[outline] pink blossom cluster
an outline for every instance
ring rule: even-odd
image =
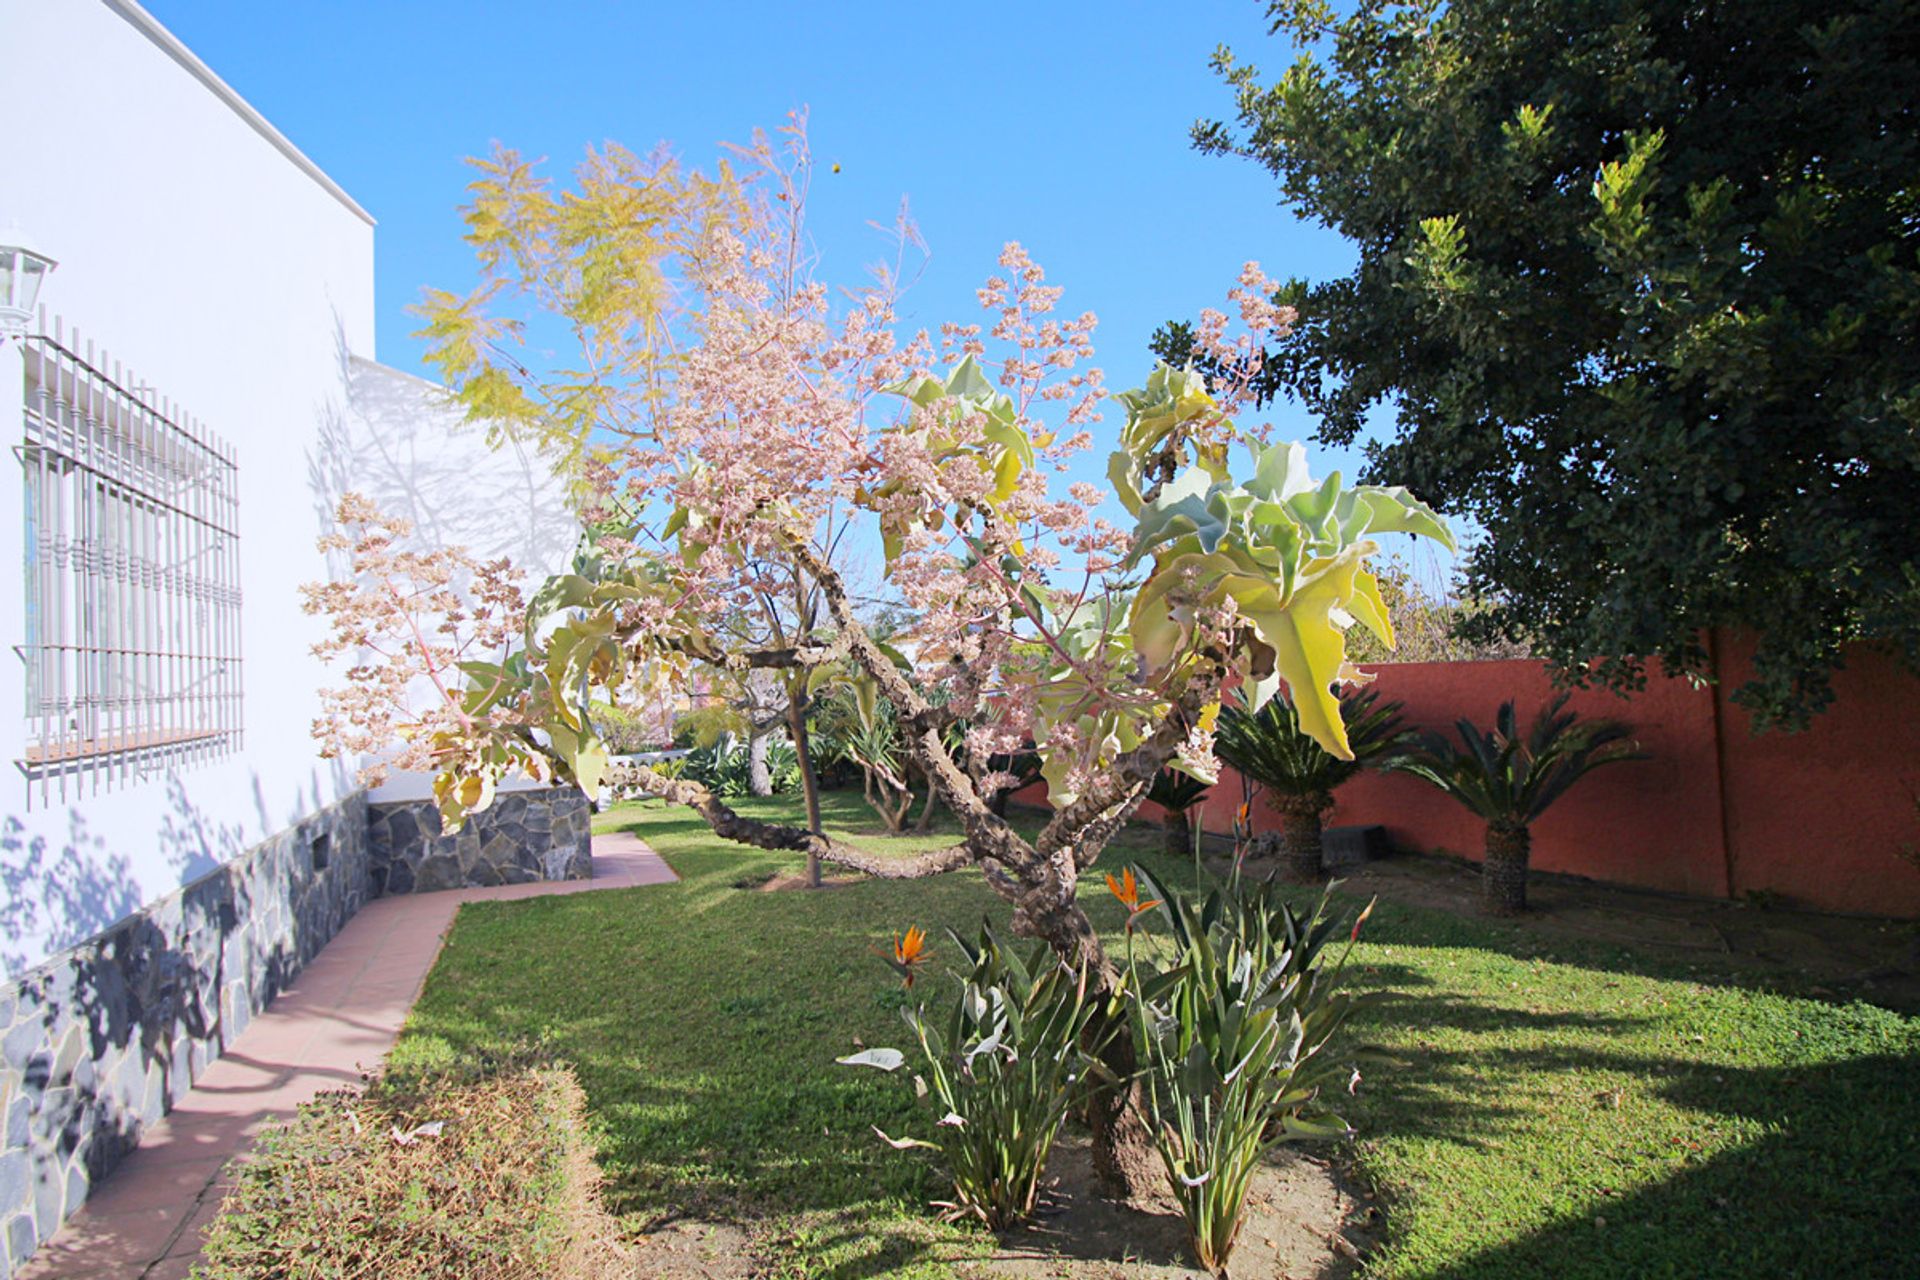
[[[365,496],[348,492],[336,505],[336,530],[317,540],[322,553],[346,553],[352,572],[343,580],[304,584],[300,589],[306,613],[326,616],[331,632],[311,649],[324,663],[346,659],[345,685],[321,691],[322,710],[312,729],[326,759],[367,760],[362,776],[376,785],[391,769],[429,771],[439,767],[442,743],[471,733],[475,721],[462,704],[468,681],[458,664],[476,658],[503,659],[521,631],[526,606],[509,561],[477,562],[460,547],[415,548],[410,521],[383,513]]]

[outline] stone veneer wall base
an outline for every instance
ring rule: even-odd
[[[505,792],[454,836],[443,834],[432,801],[369,804],[364,791],[320,812],[130,916],[95,938],[0,984],[0,1280],[8,1280],[138,1142],[142,1131],[171,1109],[203,1071],[366,902],[382,894],[591,877],[591,805],[576,789]]]
[[[443,834],[438,808],[431,800],[374,803],[369,808],[369,845],[376,896],[539,881],[591,879],[591,806],[586,796],[574,787],[502,792],[486,810],[468,820],[456,834]]]
[[[372,896],[365,792],[359,792],[288,829],[77,946],[0,984],[0,1280],[10,1276],[136,1145],[142,1132],[184,1096],[196,1078]]]

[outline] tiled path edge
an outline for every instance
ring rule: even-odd
[[[678,877],[644,841],[625,832],[593,836],[593,878],[377,898],[361,909],[265,1011],[257,1017],[164,1119],[146,1131],[138,1147],[18,1273],[19,1280],[172,1280],[187,1276],[226,1188],[222,1169],[256,1134],[323,1090],[358,1083],[361,1068],[377,1066],[391,1048],[462,902],[515,899],[667,883]]]

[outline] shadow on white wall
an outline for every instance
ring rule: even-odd
[[[506,556],[533,583],[562,566],[573,549],[580,525],[568,506],[564,487],[539,452],[511,442],[499,449],[488,448],[479,427],[463,422],[463,412],[442,386],[358,356],[341,354],[348,401],[344,411],[331,405],[322,411],[319,436],[308,463],[320,529],[331,528],[334,508],[344,492],[361,492],[384,511],[409,518],[421,547],[461,545],[483,560]]]

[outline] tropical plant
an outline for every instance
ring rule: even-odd
[[[1399,714],[1401,703],[1381,700],[1374,689],[1340,694],[1339,711],[1352,756],[1344,759],[1328,753],[1315,738],[1303,730],[1291,694],[1275,697],[1255,711],[1244,699],[1235,698],[1222,711],[1216,745],[1217,754],[1246,778],[1264,788],[1281,817],[1283,850],[1289,874],[1302,881],[1318,880],[1324,873],[1322,850],[1324,816],[1334,805],[1334,792],[1370,762],[1379,762],[1409,741]]]
[[[1193,830],[1188,811],[1199,805],[1212,785],[1180,770],[1162,769],[1155,777],[1145,797],[1160,806],[1163,812],[1162,824],[1165,850],[1172,855],[1185,855],[1193,852]]]
[[[950,938],[967,963],[944,1018],[929,1017],[923,1005],[902,1012],[917,1041],[928,1087],[924,1096],[938,1116],[932,1127],[934,1141],[876,1133],[894,1148],[927,1147],[941,1151],[952,1173],[955,1200],[946,1208],[949,1218],[975,1217],[996,1231],[1027,1221],[1034,1210],[1039,1181],[1060,1128],[1090,1063],[1082,1042],[1095,1009],[1089,997],[1087,971],[1070,969],[1042,943],[1022,958],[984,923],[974,943],[949,930]],[[896,940],[889,961],[910,983],[925,954],[923,935],[911,929]],[[907,1060],[901,1050],[881,1047],[840,1058],[838,1062],[895,1071]]]
[[[353,666],[345,688],[325,692],[318,732],[333,753],[367,750],[432,774],[446,827],[489,805],[499,779],[515,773],[597,789],[610,757],[579,708],[636,682],[694,682],[719,672],[856,668],[895,709],[901,754],[933,787],[960,830],[954,845],[905,857],[878,854],[815,828],[742,815],[707,786],[622,763],[622,782],[691,809],[726,838],[900,879],[971,867],[1105,999],[1119,974],[1077,900],[1078,883],[1168,763],[1208,775],[1220,692],[1237,676],[1261,703],[1284,683],[1295,691],[1303,726],[1337,755],[1349,752],[1331,685],[1359,677],[1346,658],[1349,621],[1392,636],[1369,564],[1388,532],[1452,540],[1443,522],[1405,491],[1311,478],[1304,450],[1235,423],[1252,370],[1232,369],[1214,382],[1164,365],[1117,399],[1125,420],[1108,433],[1110,492],[1086,481],[1050,490],[1055,469],[1090,447],[1106,385],[1090,363],[1094,317],[1055,315],[1061,293],[1016,243],[980,292],[986,323],[897,333],[898,270],[851,295],[814,276],[804,213],[811,160],[798,119],[780,149],[758,137],[710,192],[665,155],[610,171],[591,163],[574,189],[556,193],[534,167],[505,156],[486,166],[465,219],[483,276],[472,296],[428,301],[431,356],[469,413],[571,442],[590,456],[596,522],[567,572],[547,580],[487,657],[455,649],[462,607],[439,560],[396,582],[385,516],[357,501],[328,547],[349,554],[355,581],[316,587],[308,606],[332,617],[332,654],[373,643],[384,659]],[[916,617],[909,670],[869,627],[868,596],[830,556],[848,520],[879,550],[888,594]],[[1004,779],[967,764],[1036,743],[1054,810],[1035,836],[1013,828],[987,802]],[[825,626],[766,643],[724,626],[769,576],[818,589]],[[1227,295],[1246,334],[1229,336],[1224,312],[1201,335],[1218,353],[1253,352],[1294,318],[1269,300],[1276,285],[1251,264]],[[1151,1152],[1122,1095],[1093,1108],[1095,1166],[1120,1190],[1152,1170]],[[582,358],[528,363],[518,335],[553,331],[580,339]],[[644,233],[657,215],[688,236],[665,248]],[[474,590],[506,593],[514,577],[505,567],[474,578]],[[1113,1077],[1131,1077],[1131,1040],[1114,1036]],[[958,719],[969,725],[959,750],[946,732]],[[1097,515],[1111,499],[1127,514],[1117,522]]]
[[[1487,823],[1482,878],[1482,903],[1490,914],[1512,914],[1525,910],[1531,823],[1583,776],[1603,765],[1644,758],[1626,725],[1610,720],[1583,720],[1565,708],[1570,695],[1563,692],[1541,710],[1524,737],[1518,730],[1514,701],[1501,704],[1492,730],[1483,731],[1464,717],[1456,723],[1459,747],[1435,732],[1421,736],[1418,747],[1397,756],[1388,767],[1419,777],[1446,792]]]
[[[852,763],[860,772],[865,803],[881,818],[889,835],[903,834],[914,799],[906,755],[898,729],[898,717],[890,701],[879,696],[872,682],[855,677],[827,701],[822,715],[825,725],[820,742],[824,757]]]
[[[1309,914],[1294,910],[1271,882],[1244,883],[1237,876],[1193,894],[1167,889],[1142,872],[1141,883],[1161,899],[1161,916],[1172,933],[1172,948],[1144,977],[1135,963],[1128,987],[1146,1097],[1170,1191],[1185,1217],[1194,1254],[1202,1265],[1224,1277],[1243,1222],[1250,1181],[1270,1148],[1282,1141],[1342,1137],[1351,1130],[1326,1104],[1333,1087],[1357,1082],[1353,1058],[1329,1051],[1330,1041],[1355,1006],[1355,997],[1337,990],[1338,979],[1370,907],[1353,924],[1346,951],[1330,970],[1319,962],[1336,924],[1329,914],[1330,886]]]

